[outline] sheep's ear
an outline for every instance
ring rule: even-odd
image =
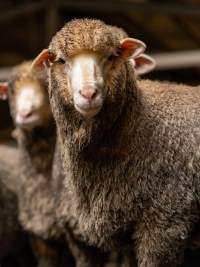
[[[8,82],[0,82],[0,99],[2,100],[6,100],[8,97]]]
[[[49,51],[48,49],[44,49],[34,60],[31,66],[31,69],[34,70],[42,70],[47,66],[49,66],[49,63],[53,62],[55,58],[54,54]]]
[[[151,57],[145,54],[141,54],[136,58],[131,58],[131,62],[132,62],[134,68],[137,75],[143,75],[150,72],[154,69],[156,65],[156,61]]]
[[[120,43],[120,52],[121,56],[125,58],[136,57],[145,51],[146,47],[145,43],[139,40],[131,38],[124,38]]]

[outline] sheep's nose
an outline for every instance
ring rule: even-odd
[[[21,110],[19,113],[19,115],[23,118],[27,118],[31,116],[33,112],[30,110]]]
[[[81,95],[88,100],[92,100],[96,97],[97,93],[97,89],[96,89],[92,87],[89,87],[85,88],[79,91],[80,95]]]

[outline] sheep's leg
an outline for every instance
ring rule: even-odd
[[[173,225],[172,222],[166,223],[167,224],[162,223],[155,225],[146,223],[146,225],[142,225],[140,230],[139,228],[137,232],[136,249],[136,255],[138,262],[138,267],[174,267],[178,266],[182,263],[184,247],[185,247],[191,233],[188,230],[192,228],[189,223],[185,223],[185,225],[183,221]],[[149,226],[148,229],[146,226]]]

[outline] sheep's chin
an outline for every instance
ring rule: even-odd
[[[17,117],[16,118],[16,124],[21,128],[27,130],[32,130],[33,128],[41,125],[41,120],[38,114],[34,114],[27,118],[21,119],[23,118]]]
[[[97,108],[92,108],[85,110],[86,109],[81,109],[80,107],[75,104],[75,109],[86,119],[90,119],[94,117],[99,112],[101,108],[101,106]]]

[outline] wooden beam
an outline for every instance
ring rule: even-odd
[[[200,50],[196,50],[192,51],[184,51],[178,52],[160,53],[152,54],[151,56],[157,61],[156,70],[163,70],[178,69],[191,68],[196,67],[200,67]]]

